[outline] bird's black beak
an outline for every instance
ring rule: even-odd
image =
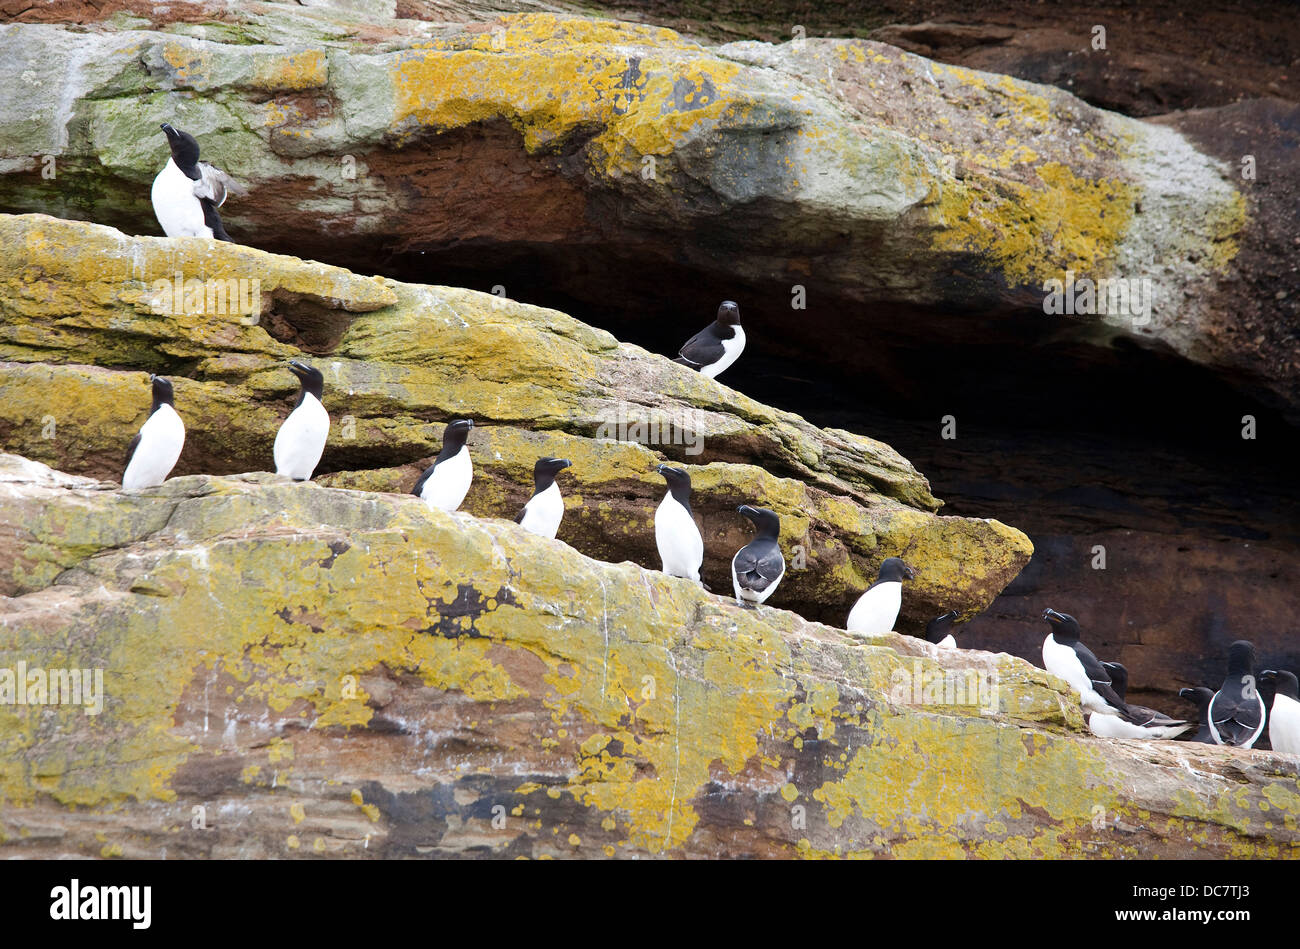
[[[904,577],[909,580],[914,580],[917,575],[916,571],[910,566],[905,566],[903,573]]]
[[[1184,698],[1189,698],[1192,691],[1190,688],[1184,688],[1179,690],[1178,695]]]
[[[162,123],[160,127],[163,132],[170,138],[176,134],[176,130],[169,123]]]
[[[572,467],[572,462],[567,459],[563,459],[561,467],[563,468]]]
[[[1259,679],[1262,681],[1268,681],[1275,680],[1278,676],[1278,670],[1263,670],[1259,675]]]
[[[1061,615],[1052,609],[1048,608],[1043,613],[1042,618],[1048,622],[1051,623],[1059,622]]]
[[[157,377],[156,374],[150,374],[149,379],[149,380],[151,384],[155,381]]]

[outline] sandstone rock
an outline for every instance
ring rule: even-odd
[[[328,483],[385,491],[408,490],[440,445],[442,422],[468,414],[480,424],[470,442],[478,474],[465,505],[472,513],[513,518],[531,492],[531,465],[541,454],[568,457],[576,464],[561,476],[570,509],[559,537],[593,557],[656,566],[652,514],[665,489],[653,467],[666,458],[694,466],[695,504],[707,542],[705,581],[716,591],[730,590],[729,560],[750,533],[736,506],[759,498],[780,514],[793,568],[772,603],[839,624],[884,557],[899,553],[922,566],[906,628],[919,627],[945,604],[968,613],[985,607],[1025,564],[1032,548],[1022,534],[993,520],[941,517],[923,476],[885,444],[847,432],[820,429],[558,313],[466,290],[401,284],[220,242],[127,237],[108,228],[35,216],[0,216],[0,241],[12,249],[0,264],[0,444],[25,456],[96,478],[119,480],[125,446],[149,412],[145,371],[171,374],[188,435],[176,473],[240,473],[270,468],[270,447],[297,385],[283,365],[291,356],[312,359],[326,375],[324,402],[334,421],[320,470]],[[206,289],[219,281],[258,281],[256,294],[228,292],[226,303],[176,292],[176,273]],[[229,303],[246,296],[252,315]]]
[[[965,650],[949,654],[895,633],[862,641],[774,608],[750,611],[637,565],[601,563],[504,521],[431,511],[416,498],[255,479],[185,476],[134,498],[0,455],[0,523],[13,526],[0,545],[0,578],[25,594],[0,600],[0,670],[102,669],[102,708],[0,703],[0,853],[7,857],[560,856],[1280,857],[1295,853],[1300,768],[1286,756],[1181,744],[1092,740],[1064,683],[1013,657]]]
[[[961,334],[961,314],[973,310],[1041,311],[1045,280],[1065,278],[1148,280],[1153,312],[1057,317],[1063,331],[1101,344],[1120,334],[1230,372],[1246,362],[1233,336],[1215,331],[1236,311],[1237,250],[1254,225],[1232,168],[1200,151],[1179,133],[1093,108],[1059,89],[929,61],[874,41],[810,39],[775,46],[747,41],[711,48],[656,27],[533,13],[457,27],[390,18],[379,12],[265,5],[225,14],[220,27],[76,31],[45,24],[12,24],[0,38],[7,86],[18,91],[0,111],[0,141],[5,147],[0,207],[94,219],[137,232],[155,232],[146,186],[165,155],[161,137],[141,133],[168,119],[190,129],[252,192],[225,211],[230,230],[243,242],[368,270],[421,275],[440,265],[508,273],[512,254],[530,252],[554,268],[552,288],[592,303],[609,298],[632,261],[648,281],[686,273],[762,287],[765,294],[811,284],[833,300],[919,307],[926,317],[897,327],[927,340],[938,330]],[[1250,379],[1293,408],[1300,403],[1294,377],[1266,363]],[[828,331],[848,329],[856,318],[834,307],[818,319]],[[55,156],[58,186],[42,178],[43,155]],[[760,327],[776,327],[779,313],[759,313]],[[74,91],[49,98],[64,75]],[[1280,360],[1297,356],[1292,339]]]

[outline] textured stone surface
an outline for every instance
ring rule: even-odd
[[[918,640],[891,634],[863,641],[776,609],[750,611],[634,564],[604,564],[503,521],[431,511],[417,499],[250,478],[182,477],[136,497],[0,455],[0,578],[30,592],[0,601],[0,667],[103,669],[103,708],[96,716],[74,707],[0,705],[0,849],[4,856],[811,856],[1289,856],[1296,848],[1300,784],[1294,758],[1198,746],[1100,741],[1087,737],[1065,684],[1013,657],[972,651],[944,654]]]
[[[808,285],[841,299],[957,309],[1038,308],[1047,278],[1150,279],[1155,310],[1145,322],[1114,314],[1064,322],[1085,338],[1132,337],[1214,367],[1236,369],[1246,361],[1221,327],[1238,304],[1234,259],[1252,223],[1233,167],[1198,150],[1179,132],[1094,108],[1056,88],[927,60],[871,40],[811,39],[777,45],[744,41],[710,48],[664,28],[544,14],[511,15],[467,25],[437,25],[364,11],[265,4],[206,25],[176,22],[159,29],[73,31],[51,24],[12,24],[0,36],[6,86],[16,90],[0,114],[0,208],[97,219],[139,233],[155,232],[146,186],[164,157],[164,139],[142,132],[167,119],[195,132],[210,155],[249,186],[250,195],[224,209],[232,235],[250,244],[374,270],[417,270],[424,258],[449,262],[474,249],[564,248],[653,270],[686,267],[739,281]],[[1294,376],[1266,362],[1251,375],[1289,405],[1299,404]],[[42,155],[56,157],[60,178],[42,179]],[[607,278],[585,281],[588,294],[608,295]],[[582,292],[580,274],[566,274],[567,292]]]
[[[899,554],[923,566],[908,629],[948,607],[972,613],[986,606],[1026,563],[1032,548],[1022,534],[993,520],[941,517],[924,477],[886,444],[846,432],[820,429],[558,313],[464,290],[401,284],[220,242],[127,237],[108,228],[35,216],[0,217],[0,239],[11,251],[0,264],[0,446],[78,474],[119,479],[126,445],[149,411],[146,371],[171,375],[188,436],[176,473],[230,473],[268,469],[275,431],[288,412],[297,383],[283,365],[292,356],[314,360],[326,376],[324,402],[334,421],[320,470],[330,483],[376,490],[408,490],[440,445],[442,422],[468,415],[481,425],[469,442],[479,472],[465,505],[473,513],[513,518],[531,492],[532,463],[542,455],[569,457],[575,465],[561,476],[570,510],[559,536],[590,556],[658,565],[651,518],[665,488],[654,467],[666,458],[693,466],[696,512],[706,538],[705,582],[718,591],[731,590],[729,560],[750,536],[736,505],[759,500],[782,515],[785,549],[803,548],[804,567],[792,569],[772,603],[839,624],[884,557]],[[238,312],[193,312],[184,299],[174,313],[155,312],[155,279],[174,284],[177,271],[187,280],[259,280],[257,319]],[[638,419],[658,421],[661,444],[638,444]]]

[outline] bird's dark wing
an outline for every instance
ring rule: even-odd
[[[711,332],[711,328],[706,328],[691,338],[680,350],[680,356],[690,365],[697,367],[711,364],[721,359],[725,352],[721,341]]]
[[[737,581],[743,589],[761,593],[781,576],[784,570],[784,560],[779,548],[755,548],[750,544],[738,551],[733,563]]]
[[[206,198],[211,199],[216,207],[220,207],[224,202],[229,194],[242,194],[247,193],[229,175],[222,170],[205,162],[199,162],[197,167],[200,176],[193,186],[195,196],[201,199]]]
[[[1129,719],[1132,723],[1144,727],[1156,727],[1186,725],[1191,725],[1185,720],[1174,719],[1150,708],[1128,704]]]
[[[420,496],[424,486],[427,481],[433,473],[436,466],[436,461],[435,464],[429,466],[422,474],[413,488],[411,493],[416,496]]]
[[[203,209],[205,225],[212,230],[214,239],[230,242],[233,242],[224,228],[219,215],[211,199],[201,197],[200,202]]]
[[[1250,738],[1260,726],[1262,718],[1259,697],[1248,698],[1240,694],[1225,694],[1221,689],[1211,701],[1209,708],[1209,717],[1225,744],[1238,745]]]
[[[133,438],[129,444],[123,471],[124,473],[129,466],[142,437],[142,433],[138,432]]]
[[[1095,691],[1110,705],[1121,710],[1125,707],[1125,702],[1114,689],[1109,674],[1101,663],[1088,647],[1081,642],[1076,642],[1074,646],[1074,650]]]
[[[515,523],[521,524],[526,512],[527,505],[525,504],[524,508],[521,509],[519,513],[515,519]]]

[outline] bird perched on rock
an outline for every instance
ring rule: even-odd
[[[1193,723],[1185,720],[1177,720],[1149,708],[1127,703],[1128,670],[1120,663],[1103,661],[1102,665],[1110,676],[1114,691],[1125,704],[1120,715],[1089,714],[1088,721],[1090,732],[1099,737],[1130,739],[1166,740],[1176,738],[1193,727]]]
[[[740,324],[739,306],[733,301],[724,301],[719,307],[715,321],[694,336],[681,348],[679,357],[673,361],[692,367],[707,377],[715,378],[737,360],[743,350],[746,342],[745,332]]]
[[[174,392],[172,383],[163,376],[151,375],[152,407],[148,418],[129,444],[126,465],[122,479],[122,490],[133,491],[162,484],[174,466],[182,450],[185,438],[184,424],[174,408]]]
[[[1195,742],[1215,744],[1214,739],[1209,730],[1208,713],[1208,707],[1214,695],[1213,691],[1204,687],[1179,689],[1179,696],[1191,701],[1197,707],[1197,715],[1195,720],[1198,725],[1197,732],[1188,740]]]
[[[957,648],[957,643],[952,628],[958,614],[956,610],[950,610],[933,619],[927,623],[925,640],[942,648]]]
[[[1268,722],[1268,728],[1272,750],[1287,754],[1300,754],[1300,682],[1295,674],[1288,671],[1266,670],[1260,674],[1261,679],[1272,681],[1276,687]]]
[[[1094,654],[1080,640],[1080,628],[1074,617],[1049,609],[1044,611],[1043,618],[1051,628],[1043,643],[1042,651],[1044,666],[1048,671],[1064,679],[1080,696],[1082,705],[1087,711],[1117,717],[1125,707],[1123,699],[1115,692],[1109,674]]]
[[[151,198],[157,218],[167,237],[204,237],[230,241],[217,210],[225,201],[228,193],[240,193],[230,175],[211,165],[199,161],[199,146],[193,136],[165,123],[160,126],[168,140],[171,156],[163,170],[156,177],[152,187]]]
[[[302,362],[291,360],[287,367],[300,381],[300,391],[294,408],[279,429],[273,447],[273,455],[277,474],[290,477],[297,481],[309,481],[320,460],[327,440],[330,423],[329,416],[322,403],[323,389],[323,376],[320,371]]]
[[[458,510],[472,483],[473,467],[466,441],[475,423],[468,418],[450,422],[444,430],[441,450],[433,463],[424,471],[412,490],[412,494],[420,497],[430,506],[450,513]]]
[[[704,549],[703,539],[694,521],[690,505],[691,485],[690,477],[685,470],[662,464],[655,469],[666,479],[669,490],[655,512],[655,537],[664,573],[701,583],[700,574]]]
[[[737,510],[753,523],[757,533],[753,540],[738,551],[733,558],[732,571],[734,592],[739,605],[761,605],[777,587],[785,572],[785,562],[779,546],[780,517],[769,509],[740,505]]]
[[[1215,694],[1208,708],[1208,721],[1211,735],[1217,744],[1249,748],[1257,741],[1265,726],[1266,712],[1263,699],[1259,694],[1255,677],[1256,655],[1254,645],[1248,641],[1240,640],[1230,644],[1228,655],[1228,671],[1219,690]]]
[[[877,580],[861,595],[850,612],[846,624],[847,631],[867,635],[883,634],[893,630],[901,608],[902,596],[902,580],[915,578],[915,571],[899,557],[888,557],[880,566]]]
[[[571,466],[571,461],[553,457],[541,457],[534,465],[534,492],[515,521],[530,532],[549,538],[555,537],[564,513],[564,502],[555,479],[559,471]]]

